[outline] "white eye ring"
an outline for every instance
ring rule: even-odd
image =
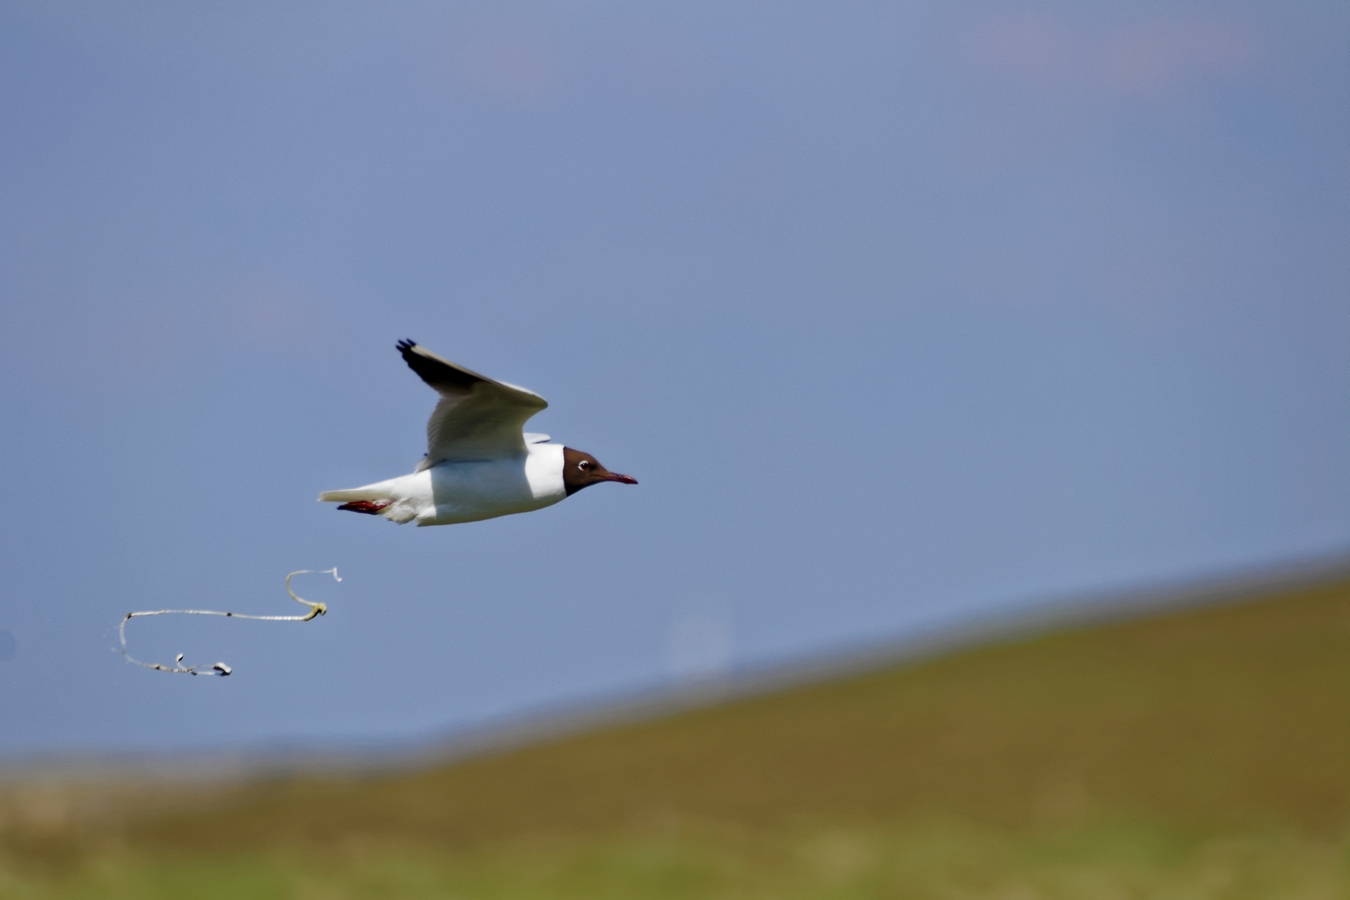
[[[583,460],[578,463],[578,468],[583,471],[589,469],[591,464],[588,460]]]

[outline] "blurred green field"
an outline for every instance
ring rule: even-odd
[[[553,898],[1350,898],[1350,581],[1231,603],[978,647],[939,658],[569,737],[430,769],[375,777],[295,777],[179,789],[11,783],[0,787],[0,897]]]

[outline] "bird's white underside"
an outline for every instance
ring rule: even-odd
[[[397,523],[415,522],[419,525],[438,525],[468,522],[539,509],[561,501],[566,495],[563,477],[563,446],[549,443],[528,443],[523,454],[484,460],[448,461],[396,478],[353,489],[325,492],[318,499],[331,502],[392,501],[378,513]]]

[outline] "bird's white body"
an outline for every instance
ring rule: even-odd
[[[399,524],[413,522],[420,526],[462,523],[535,510],[557,503],[566,497],[563,475],[564,449],[561,444],[533,443],[526,445],[524,454],[483,460],[446,461],[410,474],[350,490],[326,492],[322,500],[343,502],[353,500],[392,501],[377,513]]]

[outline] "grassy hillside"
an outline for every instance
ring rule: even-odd
[[[1350,584],[1340,582],[1225,606],[981,647],[926,662],[562,739],[431,770],[368,779],[296,778],[188,794],[173,808],[40,821],[13,800],[0,832],[0,896],[555,897],[1350,897]]]

